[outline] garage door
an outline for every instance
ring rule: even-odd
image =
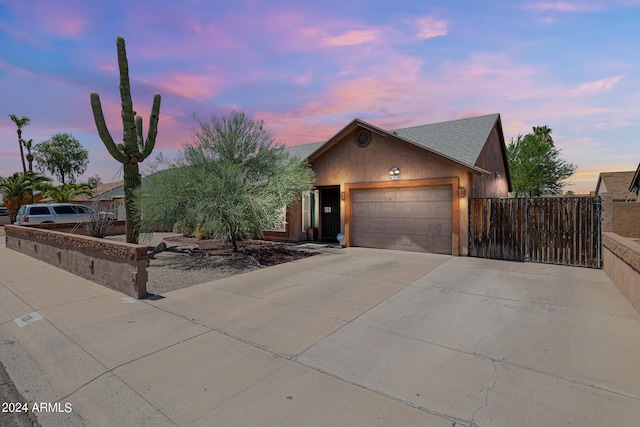
[[[358,246],[449,254],[452,254],[452,201],[451,186],[440,186],[352,190],[352,245]]]

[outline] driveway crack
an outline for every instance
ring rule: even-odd
[[[485,391],[484,396],[484,404],[475,409],[471,416],[471,422],[470,427],[479,427],[475,421],[475,417],[478,412],[484,408],[488,407],[489,402],[489,395],[496,385],[499,379],[499,375],[498,368],[496,364],[496,361],[492,361],[492,365],[494,369],[495,373],[495,378],[491,386]]]

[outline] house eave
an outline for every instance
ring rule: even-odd
[[[639,164],[633,177],[629,187],[628,189],[630,192],[639,187],[640,185],[640,164]]]

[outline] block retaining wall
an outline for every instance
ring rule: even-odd
[[[82,223],[78,224],[62,223],[48,223],[46,224],[42,224],[24,225],[24,227],[48,230],[78,235],[88,235],[87,231]],[[106,235],[110,236],[115,235],[120,235],[125,234],[126,230],[125,229],[126,221],[114,221],[112,227],[107,231]]]
[[[613,202],[613,232],[623,237],[640,238],[640,203],[634,202]]]
[[[609,232],[603,232],[603,258],[604,270],[633,306],[640,314],[640,244],[629,238],[622,237],[617,234]]]
[[[146,288],[148,277],[146,269],[148,259],[146,246],[125,243],[49,230],[20,226],[8,225],[4,227],[6,234],[6,247],[37,259],[109,288],[113,289],[135,298],[142,298],[147,295]]]

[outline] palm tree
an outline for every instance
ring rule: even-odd
[[[546,126],[534,126],[533,129],[534,135],[541,137],[542,141],[546,142],[552,146],[554,146],[554,142],[551,136],[552,131],[549,127],[545,125]]]
[[[39,189],[42,184],[49,181],[49,178],[29,172],[18,172],[7,178],[0,178],[0,192],[3,196],[3,201],[9,215],[10,223],[13,224],[21,205],[29,203],[29,197],[33,198],[32,193],[34,189]]]
[[[53,198],[57,203],[65,203],[69,202],[79,195],[85,194],[91,196],[94,194],[90,187],[86,184],[64,184],[56,187],[51,186],[47,186],[44,192],[44,196]]]
[[[9,116],[14,123],[16,124],[17,128],[18,140],[19,144],[21,161],[22,161],[23,171],[25,174],[27,171],[24,156],[22,137],[22,128],[30,123],[30,119],[28,117],[24,116],[20,118],[13,114],[9,114]]]

